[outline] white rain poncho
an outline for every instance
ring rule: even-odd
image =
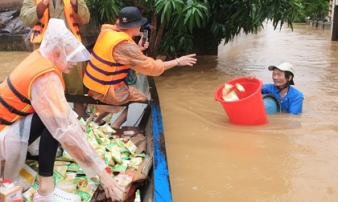
[[[63,20],[57,19],[49,19],[48,27],[44,35],[40,48],[39,48],[42,56],[47,58],[60,68],[61,72],[64,69],[68,62],[75,62],[88,61],[90,58],[90,54],[78,39],[67,29]]]
[[[31,104],[43,122],[54,138],[60,142],[65,150],[69,153],[80,166],[88,177],[92,177],[97,175],[104,170],[106,164],[96,152],[93,147],[89,144],[77,118],[77,114],[71,109],[64,95],[63,86],[61,81],[55,72],[49,72],[40,76],[32,83],[31,92]],[[27,151],[32,115],[29,115],[0,131],[0,161],[3,167],[5,179],[11,179],[15,180],[18,176],[21,169],[24,165]],[[47,28],[45,37],[42,43],[42,50],[44,57],[48,58],[56,64],[67,64],[67,61],[81,61],[89,59],[89,54],[85,48],[67,29],[62,20],[51,19]],[[53,54],[60,54],[63,56],[58,59],[54,60]],[[61,69],[66,66],[57,66]],[[48,42],[52,39],[52,43]]]

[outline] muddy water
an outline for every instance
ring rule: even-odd
[[[338,201],[338,103],[337,99],[338,53],[338,42],[330,42],[330,29],[315,28],[307,25],[295,25],[293,32],[287,27],[275,32],[269,25],[258,34],[250,36],[237,45],[216,57],[212,56],[198,57],[198,64],[193,67],[184,67],[171,69],[162,76],[155,78],[160,97],[164,125],[173,201],[178,202],[213,202],[234,201],[238,202],[255,201],[315,202]],[[239,126],[230,123],[220,103],[214,101],[214,93],[218,87],[228,80],[247,75],[254,75],[266,83],[271,83],[271,72],[267,71],[267,66],[279,63],[281,61],[288,61],[296,67],[295,87],[302,91],[305,97],[302,115],[296,116],[285,114],[268,115],[269,124],[257,126]],[[0,81],[4,79],[6,74],[28,54],[24,52],[0,52]]]
[[[7,75],[11,72],[13,68],[17,66],[22,60],[30,54],[30,52],[0,52],[0,82],[4,80]]]
[[[217,57],[199,57],[198,65],[194,67],[175,68],[156,78],[156,83],[159,93],[163,118],[172,192],[174,201],[214,202],[229,201],[289,201],[297,202],[306,201],[338,201],[338,103],[337,99],[338,73],[338,42],[330,42],[330,29],[319,29],[306,25],[295,25],[294,30],[287,28],[275,31],[269,25],[258,34],[249,37],[238,45]],[[288,61],[295,66],[295,87],[304,93],[305,98],[302,115],[277,114],[268,116],[269,124],[251,127],[234,125],[230,123],[220,103],[214,100],[214,94],[217,88],[228,80],[250,74],[254,75],[266,83],[272,83],[271,73],[267,69],[268,65],[276,64],[282,61]]]

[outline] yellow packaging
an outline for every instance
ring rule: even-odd
[[[128,142],[124,144],[127,149],[128,149],[130,153],[134,155],[137,149],[137,148],[132,141],[129,140]]]
[[[23,189],[24,190],[28,190],[33,184],[37,175],[37,173],[31,168],[26,164],[25,164],[23,168],[20,171],[18,181],[18,185],[20,185]]]
[[[76,194],[77,192],[77,185],[75,179],[76,173],[66,173],[66,178],[59,181],[56,186],[57,187],[62,190],[69,193],[73,193]]]

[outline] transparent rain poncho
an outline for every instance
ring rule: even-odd
[[[67,29],[63,20],[51,18],[49,21],[47,29],[44,36],[40,47],[40,51],[42,56],[47,58],[53,62],[62,71],[66,66],[68,62],[75,62],[88,61],[90,58],[90,54],[80,41]]]
[[[55,72],[48,72],[36,78],[32,83],[31,88],[31,105],[52,135],[73,158],[81,167],[88,177],[92,177],[97,175],[107,167],[105,163],[86,139],[86,135],[82,130],[81,126],[77,118],[77,114],[71,109],[64,95],[64,90],[62,86],[62,82],[59,77]],[[0,132],[0,167],[6,179],[16,180],[22,167],[24,166],[28,145],[32,115],[29,115],[17,121],[12,125],[7,127]],[[45,37],[42,42],[41,55],[54,62],[60,68],[64,68],[68,61],[83,61],[89,59],[89,53],[81,43],[67,29],[62,20],[51,19],[47,29]]]

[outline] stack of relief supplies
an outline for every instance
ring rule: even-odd
[[[108,166],[106,169],[116,181],[115,193],[121,201],[125,201],[131,197],[135,197],[135,193],[139,192],[138,187],[145,183],[152,164],[152,159],[145,153],[146,147],[146,140],[144,135],[136,130],[125,130],[118,133],[107,124],[100,126],[91,121],[89,123],[81,119],[81,123],[86,127],[86,135],[89,142],[95,149]],[[82,170],[79,166],[67,152],[60,147],[54,166],[54,173],[53,177],[55,185],[59,188],[70,193],[78,194],[81,198],[83,202],[98,201],[96,192],[100,186],[99,177],[90,178],[86,177]],[[38,169],[38,161],[27,160],[25,168],[20,172],[21,184],[25,184],[24,187],[23,197],[25,202],[32,202],[33,196],[38,188],[38,176],[36,172]]]

